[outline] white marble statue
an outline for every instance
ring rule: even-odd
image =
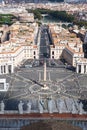
[[[79,107],[79,114],[82,115],[83,113],[83,106],[82,102],[80,102]]]
[[[40,113],[44,113],[43,112],[44,103],[43,100],[39,100],[39,109]]]
[[[60,100],[59,105],[59,113],[63,113],[63,106],[64,104],[62,100]]]
[[[1,113],[4,114],[5,105],[3,101],[2,100],[0,105],[1,107]]]
[[[31,102],[28,102],[27,105],[27,113],[30,113],[31,111]]]
[[[76,107],[74,103],[72,103],[72,114],[77,114]]]
[[[52,107],[53,103],[52,99],[49,99],[48,102],[48,109],[49,113],[53,113],[53,105]]]
[[[18,105],[19,114],[23,114],[23,106],[24,104],[21,100]]]

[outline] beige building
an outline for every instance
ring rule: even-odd
[[[36,37],[38,30],[38,25],[35,23],[28,23],[30,24],[24,23],[22,24],[18,22],[9,27],[10,33],[10,37],[9,41],[3,42],[0,47],[0,74],[14,73],[12,72],[14,72],[14,68],[20,65],[23,60],[30,59],[36,59],[34,58],[38,59],[39,57],[38,46],[36,45],[34,37]]]
[[[18,15],[20,20],[20,21],[25,22],[34,22],[34,14],[33,13],[29,13],[25,12],[27,13],[21,13]]]
[[[77,49],[77,50],[71,49],[73,48],[67,47],[63,50],[63,55],[62,55],[65,60],[71,65],[75,67],[76,67],[76,63],[79,59],[80,58],[84,58],[84,54],[81,50],[80,51],[78,47],[78,49],[77,48],[74,49]]]
[[[15,72],[14,71],[14,68],[20,65],[23,60],[26,59],[36,59],[34,58],[38,59],[39,58],[38,51],[38,47],[35,45],[25,45],[25,44],[21,46],[10,46],[12,45],[8,46],[8,50],[6,47],[6,49],[2,49],[2,51],[0,53],[0,65],[1,69],[0,73],[3,74],[12,72],[11,73]]]
[[[62,53],[65,47],[66,46],[61,45],[57,46],[58,45],[55,46],[51,45],[50,48],[50,53],[51,59],[58,59],[62,58]]]
[[[74,32],[70,33],[67,29],[64,29],[56,24],[55,24],[50,25],[49,23],[49,30],[50,36],[52,40],[53,45],[50,46],[50,54],[51,58],[57,59],[61,59],[62,58],[66,60],[66,62],[74,67],[76,67],[76,72],[79,73],[86,73],[87,69],[86,71],[86,64],[87,62],[83,62],[83,59],[82,62],[80,59],[86,58],[84,58],[83,45],[82,40],[81,42],[80,38],[77,37],[76,33],[72,33]],[[80,60],[80,62],[78,61]]]

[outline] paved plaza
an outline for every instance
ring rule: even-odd
[[[87,79],[87,75],[79,75],[74,72],[63,67],[64,68],[56,67],[47,67],[47,72],[46,70],[47,76],[46,81],[44,81],[44,67],[42,66],[38,66],[40,67],[28,67],[30,68],[22,67],[18,68],[14,74],[4,75],[0,75],[0,78],[6,78],[6,82],[9,83],[9,88],[7,92],[4,92],[0,93],[0,100],[2,100],[5,102],[5,106],[7,110],[14,110],[18,109],[17,106],[17,105],[19,102],[21,100],[26,103],[28,102],[26,101],[32,100],[33,102],[37,100],[38,102],[39,98],[41,98],[46,99],[51,98],[55,100],[58,98],[64,98],[62,99],[71,98],[78,100],[79,99],[83,99],[81,100],[87,99]],[[44,88],[44,84],[49,88],[45,89]],[[25,108],[26,110],[26,105]],[[26,61],[25,63],[27,63]],[[58,61],[57,63],[59,63]]]

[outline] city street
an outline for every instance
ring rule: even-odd
[[[40,59],[47,58],[51,57],[50,56],[50,43],[47,31],[47,27],[42,25],[41,27],[41,31],[40,44]]]

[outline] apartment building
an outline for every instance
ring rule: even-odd
[[[68,63],[74,67],[76,67],[76,64],[80,58],[84,58],[84,54],[82,50],[78,48],[74,47],[76,48],[72,48],[67,46],[63,51],[63,57]]]
[[[9,27],[10,33],[10,37],[9,41],[3,42],[0,47],[0,74],[14,73],[12,72],[14,72],[14,68],[20,65],[23,60],[26,59],[34,59],[34,58],[38,59],[39,55],[37,54],[39,54],[37,45],[36,45],[34,37],[36,37],[36,35],[38,31],[38,25],[36,23],[32,23],[28,25],[28,24],[24,23],[26,24],[23,23],[23,25],[20,23],[18,22]]]
[[[57,24],[54,24],[50,25],[49,23],[49,33],[52,40],[53,45],[50,46],[50,54],[51,58],[58,59],[65,59],[68,64],[74,66],[72,67],[76,67],[76,72],[79,73],[86,73],[87,71],[86,69],[87,65],[87,61],[84,57],[83,47],[83,43],[80,38],[81,37],[77,37],[77,34],[73,32],[69,32],[68,30],[63,28]]]

